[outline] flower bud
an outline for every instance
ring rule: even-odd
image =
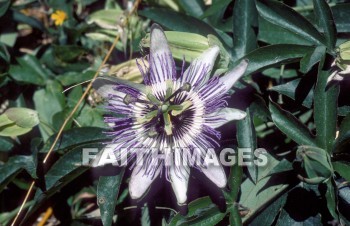
[[[170,49],[174,58],[178,60],[182,60],[184,56],[187,62],[191,61],[199,56],[204,51],[209,48],[209,43],[207,38],[201,35],[192,33],[185,32],[171,31],[165,31],[166,38],[167,38]],[[140,48],[149,48],[150,44],[150,35],[148,34],[140,41]]]
[[[304,178],[299,175],[299,178],[304,181],[311,184],[316,184],[324,182],[331,177],[333,173],[333,169],[330,158],[329,154],[323,149],[315,147],[309,146],[299,146],[297,153],[297,157],[302,160],[302,166],[306,173],[307,177],[308,178]]]

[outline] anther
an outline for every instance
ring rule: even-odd
[[[129,105],[131,103],[135,103],[135,102],[147,104],[154,105],[153,103],[145,100],[142,100],[128,94],[124,96],[123,102],[127,105]]]
[[[165,102],[169,101],[169,100],[178,94],[184,91],[188,92],[189,90],[190,92],[191,86],[189,83],[186,83],[176,91],[169,97],[163,102]]]

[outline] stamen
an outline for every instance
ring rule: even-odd
[[[154,110],[148,113],[143,117],[138,118],[135,120],[139,123],[143,123],[151,121],[152,119],[158,115],[158,110]]]
[[[163,113],[164,125],[164,129],[167,135],[172,135],[172,124],[170,118],[170,114],[169,116],[168,112],[164,112],[166,113]]]
[[[162,104],[152,93],[148,93],[147,96],[148,99],[155,105],[161,105]]]
[[[163,102],[165,102],[169,101],[169,100],[178,94],[184,91],[188,92],[189,90],[190,92],[191,86],[189,83],[186,83],[176,91]]]
[[[156,137],[158,133],[155,128],[156,127],[151,127],[149,130],[147,135],[151,138],[155,137],[155,135]]]
[[[135,102],[149,104],[153,106],[155,105],[151,102],[144,100],[139,99],[131,95],[128,94],[124,97],[123,102],[127,105],[129,105],[131,103],[137,103]]]
[[[188,101],[184,101],[181,105],[173,105],[175,106],[179,106],[182,108],[180,109],[175,109],[170,113],[174,116],[176,116],[182,113],[190,107],[192,106],[192,102],[190,100],[186,100]]]

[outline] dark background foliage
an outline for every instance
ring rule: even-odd
[[[33,179],[35,183],[34,191],[18,220],[24,225],[43,223],[50,225],[246,225],[348,225],[350,220],[350,157],[349,153],[350,129],[350,117],[349,80],[327,84],[327,80],[335,68],[330,65],[336,60],[348,66],[350,58],[344,57],[350,50],[338,47],[350,38],[350,2],[338,0],[292,0],[284,1],[262,0],[190,0],[142,0],[136,12],[128,17],[133,1],[98,0],[68,0],[64,1],[46,0],[0,0],[0,225],[7,225],[13,220]],[[42,163],[64,121],[75,106],[87,87],[86,81],[92,79],[116,36],[121,37],[106,66],[110,75],[138,82],[143,81],[134,60],[147,54],[147,34],[153,22],[160,24],[167,31],[187,32],[172,36],[166,33],[178,67],[186,54],[187,64],[208,46],[220,45],[220,58],[216,63],[216,74],[221,74],[238,64],[241,59],[249,59],[249,66],[244,77],[232,90],[229,105],[247,111],[248,118],[222,127],[223,136],[221,143],[222,147],[267,149],[268,164],[264,167],[234,165],[226,168],[229,186],[221,191],[196,170],[192,170],[189,185],[189,205],[178,207],[170,185],[163,177],[156,180],[143,200],[130,200],[127,188],[130,169],[108,165],[100,168],[81,166],[82,148],[100,148],[110,139],[103,132],[108,129],[103,120],[103,101],[92,88],[65,128],[48,161]],[[328,159],[321,162],[310,157],[300,154],[303,149]],[[61,25],[51,16],[59,11],[65,13]],[[25,108],[18,112],[8,111],[12,108]]]

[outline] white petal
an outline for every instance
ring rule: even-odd
[[[220,79],[225,86],[226,87],[226,91],[228,91],[244,74],[246,70],[248,65],[248,61],[246,60],[242,60],[239,65],[238,65],[230,71],[225,74],[224,76],[220,77]]]
[[[147,168],[145,165],[139,166],[141,165],[136,165],[134,169],[133,170],[129,184],[129,192],[132,199],[137,199],[143,196],[152,183],[158,176],[161,171],[161,167],[158,168],[154,174],[155,175],[152,175],[145,173]]]
[[[329,76],[327,80],[327,84],[333,81],[341,81],[345,78],[343,77],[339,74],[339,71],[335,70],[337,71],[335,71]]]
[[[206,120],[205,124],[213,128],[217,128],[231,121],[236,120],[241,120],[245,118],[247,113],[238,109],[230,108],[224,108],[222,109],[206,116]]]
[[[156,83],[160,82],[165,81],[174,77],[176,77],[176,72],[175,63],[171,54],[166,37],[164,33],[162,28],[157,24],[153,24],[151,28],[150,39],[150,63],[149,61],[150,67],[150,78],[152,83]]]
[[[206,164],[206,168],[205,166],[200,166],[201,170],[208,178],[209,179],[220,188],[224,188],[225,187],[227,183],[227,179],[225,173],[221,164],[213,164],[209,163],[211,164]],[[219,161],[214,151],[210,149],[209,149],[207,153],[206,159],[208,157],[212,159],[213,161],[219,163]],[[210,157],[208,156],[209,154],[210,156]]]
[[[176,196],[179,205],[180,205],[185,203],[187,199],[187,194],[189,175],[189,171],[190,171],[189,167],[185,165],[181,165],[176,169],[177,165],[176,167],[173,163],[169,169],[169,174],[171,182],[172,187]]]
[[[211,72],[214,65],[216,59],[220,51],[218,46],[213,46],[202,53],[199,57],[194,60],[186,70],[183,75],[182,79],[182,83],[189,82],[193,87],[197,82],[197,86],[201,87],[200,86],[205,83],[209,80],[210,72]],[[207,70],[205,74],[201,73],[203,72],[203,66]]]

